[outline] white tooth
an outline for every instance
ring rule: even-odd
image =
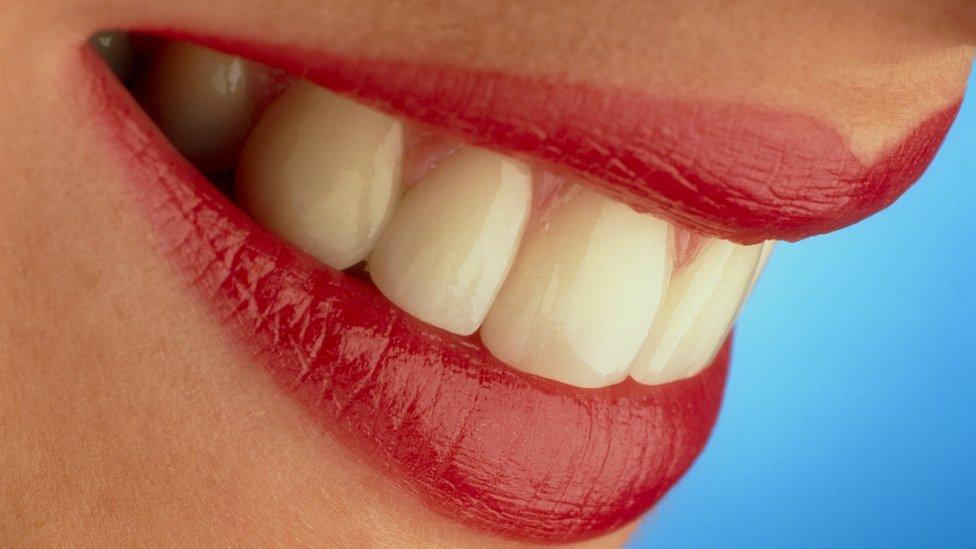
[[[397,120],[306,82],[298,82],[280,97],[268,110],[250,134],[238,164],[237,189],[240,200],[258,221],[287,240],[333,268],[345,269],[365,259],[373,247],[400,195],[400,165],[403,147],[403,125]]]
[[[775,246],[776,242],[775,240],[767,240],[761,244],[762,248],[758,262],[753,274],[749,287],[749,289],[746,294],[748,296],[752,291],[763,273]]]
[[[647,333],[665,292],[671,269],[669,252],[669,227],[664,221],[633,211],[629,207],[586,189],[581,190],[556,211],[549,221],[528,235],[509,276],[487,316],[481,330],[482,341],[492,354],[518,369],[581,387],[599,387],[619,382],[624,378]]]
[[[127,33],[115,31],[108,31],[95,34],[90,41],[92,46],[106,62],[119,79],[125,81],[131,75],[134,59],[134,54]]]
[[[245,60],[202,47],[184,43],[169,43],[163,50],[152,66],[140,90],[147,109],[174,146],[189,160],[205,171],[216,171],[231,168],[254,114],[254,93],[251,75],[254,67]]]
[[[718,352],[750,288],[764,245],[743,246],[722,240],[711,240],[699,252],[695,259],[672,278],[662,309],[632,367],[631,376],[639,382],[647,384],[660,384],[694,375],[707,366]]]
[[[387,298],[410,314],[428,323],[458,334],[467,335],[477,330],[503,282],[514,259],[530,209],[532,196],[531,174],[527,167],[518,162],[485,150],[466,149],[440,164],[426,179],[406,193],[368,260],[368,268],[374,283]]]

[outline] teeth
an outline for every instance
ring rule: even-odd
[[[220,171],[231,167],[253,117],[254,106],[250,64],[240,58],[227,55],[205,48],[183,43],[171,43],[166,46],[151,68],[141,89],[147,109],[174,146],[189,160],[205,171]]]
[[[478,149],[467,149],[445,161],[423,181],[404,196],[368,261],[368,268],[374,283],[387,298],[410,314],[428,323],[458,334],[467,335],[477,330],[503,282],[515,256],[532,201],[531,173],[524,165],[496,154]]]
[[[399,177],[403,143],[403,128],[401,122],[306,82],[297,82],[271,106],[251,133],[238,166],[237,190],[241,200],[259,222],[333,268],[345,269],[367,258],[400,194]]]
[[[662,309],[633,365],[631,376],[639,382],[647,384],[660,384],[692,376],[706,367],[712,360],[724,341],[743,301],[750,290],[764,245],[744,246],[721,240],[712,240],[699,252],[698,256],[671,281]]]
[[[134,53],[130,44],[128,34],[115,31],[109,31],[96,34],[91,38],[90,43],[95,50],[106,62],[118,78],[123,81],[127,80],[131,74],[134,60]]]
[[[464,336],[478,332],[487,351],[518,370],[583,388],[607,387],[630,377],[642,384],[662,384],[696,375],[712,362],[773,250],[773,240],[749,247],[675,230],[668,223],[568,181],[564,175],[532,168],[510,158],[405,126],[402,122],[300,79],[276,99],[251,130],[256,114],[293,79],[239,58],[182,42],[163,45],[151,67],[134,78],[144,106],[175,147],[203,171],[216,172],[234,168],[236,198],[259,223],[332,268],[342,270],[366,262],[366,269],[378,290],[400,309],[433,326]],[[134,56],[127,33],[103,32],[91,37],[91,45],[123,81],[132,75]]]
[[[668,226],[664,221],[635,212],[628,207],[589,190],[583,189],[555,212],[549,221],[528,236],[507,280],[485,319],[481,333],[484,344],[496,357],[521,370],[581,387],[600,387],[618,382],[626,377],[629,367],[644,341],[664,294],[671,269]]]
[[[752,290],[758,282],[760,277],[764,271],[775,246],[776,240],[767,240],[761,244],[762,248],[759,259],[751,280],[747,294],[751,294]]]

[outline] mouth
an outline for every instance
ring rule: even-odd
[[[646,512],[681,477],[704,447],[719,410],[728,366],[732,325],[777,240],[795,239],[847,225],[889,204],[922,173],[959,106],[937,113],[871,166],[858,161],[838,135],[811,119],[739,106],[682,103],[513,75],[341,56],[284,45],[201,36],[169,30],[139,36],[102,32],[92,42],[132,94],[88,47],[81,53],[87,103],[157,232],[161,246],[235,340],[243,346],[318,424],[439,511],[477,529],[523,540],[554,542],[589,539],[622,526]]]

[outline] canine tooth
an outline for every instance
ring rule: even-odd
[[[720,348],[751,286],[764,245],[743,246],[722,240],[712,240],[701,250],[693,261],[672,279],[660,313],[632,367],[631,376],[640,383],[659,384],[695,375],[710,363]]]
[[[586,189],[582,189],[558,209],[547,222],[528,235],[509,276],[482,325],[481,336],[485,345],[496,357],[521,370],[581,387],[598,387],[613,384],[625,378],[630,365],[640,348],[663,297],[670,274],[669,227],[664,221],[633,211],[629,207]]]
[[[491,152],[472,148],[456,154],[443,162],[423,181],[404,195],[368,260],[368,268],[374,283],[387,298],[410,314],[428,323],[458,334],[467,335],[477,330],[503,282],[514,259],[531,204],[532,194],[531,173],[523,164]]]
[[[134,59],[134,54],[127,33],[116,31],[99,32],[91,38],[90,43],[95,50],[105,61],[119,79],[125,81],[131,75]]]
[[[205,171],[217,171],[231,168],[254,115],[254,103],[251,77],[252,65],[243,59],[187,43],[171,43],[166,45],[154,63],[140,89],[149,112],[174,146],[189,160]]]
[[[287,240],[333,268],[345,269],[365,259],[372,249],[400,195],[400,167],[403,145],[403,126],[397,120],[306,82],[297,82],[269,108],[250,134],[242,154],[238,168],[237,191],[241,201],[258,221]]]

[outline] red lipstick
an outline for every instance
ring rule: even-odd
[[[706,443],[720,406],[729,358],[728,343],[710,367],[694,378],[655,387],[629,382],[599,390],[580,389],[517,372],[498,362],[474,339],[457,336],[425,325],[389,304],[369,283],[319,264],[255,224],[175,152],[92,52],[85,50],[82,61],[83,103],[104,134],[108,154],[113,155],[157,231],[162,247],[226,326],[227,331],[256,357],[286,392],[292,395],[317,422],[445,514],[474,527],[516,539],[551,542],[579,540],[602,534],[632,521],[654,504],[686,471]]]
[[[568,170],[639,211],[650,212],[696,232],[748,244],[769,240],[796,240],[848,226],[890,205],[920,177],[936,153],[956,116],[962,99],[931,115],[869,165],[858,159],[843,136],[813,117],[737,104],[680,101],[622,89],[603,88],[560,81],[412,62],[346,58],[291,47],[165,31],[160,35],[194,42],[276,66],[400,116],[411,118],[474,143],[547,163],[551,168]]]

